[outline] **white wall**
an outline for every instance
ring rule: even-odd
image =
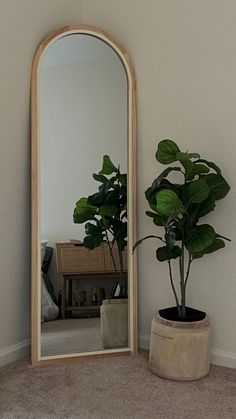
[[[30,76],[32,59],[37,46],[47,34],[60,26],[82,20],[82,0],[9,0],[1,3],[0,24],[0,48],[1,54],[0,77],[0,124],[1,130],[0,153],[0,191],[1,195],[0,216],[1,223],[0,232],[1,239],[0,260],[0,365],[11,361],[24,354],[29,343],[30,329],[30,118]]]
[[[147,207],[144,197],[144,192],[162,167],[153,159],[159,139],[174,138],[183,150],[197,151],[205,157],[218,163],[221,167],[232,188],[230,195],[224,200],[218,203],[215,213],[210,215],[207,220],[215,225],[219,232],[233,239],[232,243],[224,250],[195,262],[189,284],[188,297],[189,304],[207,311],[210,316],[214,330],[213,349],[213,362],[236,367],[236,318],[235,313],[236,291],[236,266],[235,261],[236,247],[234,236],[236,230],[235,195],[236,136],[236,41],[236,3],[232,0],[178,0],[150,0],[146,1],[124,0],[85,0],[83,14],[84,22],[102,27],[109,32],[123,44],[131,56],[136,70],[138,93],[138,210],[139,214],[138,231],[139,238],[153,231],[152,222],[143,215]],[[139,330],[142,345],[148,345],[151,318],[156,310],[173,303],[168,277],[167,266],[155,263],[155,243],[145,243],[139,251]]]

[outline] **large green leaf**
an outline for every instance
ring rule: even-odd
[[[150,211],[146,211],[146,215],[152,218],[155,225],[160,226],[164,226],[166,222],[166,217],[163,217],[156,213]]]
[[[117,206],[118,202],[119,204],[120,196],[120,190],[119,188],[115,188],[107,193],[104,199],[104,204],[110,205],[114,205]],[[125,197],[124,195],[125,200],[127,199],[126,195]]]
[[[156,194],[156,207],[158,212],[163,215],[168,217],[170,216],[174,216],[180,213],[184,213],[186,211],[182,202],[174,191],[166,189],[163,189]]]
[[[189,159],[194,159],[198,158],[199,160],[200,156],[198,153],[179,152],[176,155],[176,156],[178,160]]]
[[[181,168],[179,167],[170,167],[166,169],[153,181],[151,188],[151,190],[152,192],[158,189],[161,185],[162,180],[168,176],[172,171],[181,171]]]
[[[214,163],[206,160],[204,159],[199,159],[194,163],[203,163],[205,164],[210,168],[214,170],[215,170],[216,173],[221,175],[221,171],[219,167]]]
[[[202,225],[196,226],[188,232],[186,237],[185,240],[185,246],[190,253],[196,253],[201,252],[208,247],[213,243],[216,237],[214,229],[209,225],[208,224],[204,224]]]
[[[113,229],[115,240],[118,240],[120,238],[125,238],[127,235],[127,222],[124,222],[118,219],[115,219],[113,222]]]
[[[105,236],[103,229],[103,227],[99,224],[93,225],[95,224],[90,223],[86,223],[85,226],[85,230],[86,236],[84,239],[83,243],[85,247],[92,250],[101,245],[101,244],[104,240]]]
[[[177,161],[176,155],[180,150],[179,148],[174,141],[168,139],[164,139],[166,140],[162,140],[158,145],[158,148],[156,154],[156,158],[159,162],[163,164],[168,164]]]
[[[102,216],[114,217],[118,215],[119,213],[119,208],[118,208],[114,205],[104,205],[100,207],[98,211],[98,214]]]
[[[192,166],[192,168],[188,176],[190,178],[194,178],[195,176],[199,176],[203,174],[208,173],[210,169],[206,165],[200,164],[194,162]]]
[[[190,158],[187,152],[177,152],[176,155],[177,160],[189,160]]]
[[[87,203],[88,199],[84,197],[82,197],[76,204],[76,206],[74,210],[73,219],[74,223],[79,223],[77,224],[83,223],[94,218],[94,216],[97,212],[97,208],[96,207],[89,204]]]
[[[103,163],[102,170],[98,173],[104,175],[109,175],[113,173],[117,173],[118,171],[119,170],[115,167],[110,158],[108,155],[105,155],[103,158]]]
[[[216,200],[222,199],[226,196],[230,189],[230,186],[222,176],[218,174],[210,174],[205,176],[204,175],[204,180],[205,180],[210,190],[212,197]]]
[[[174,184],[168,181],[168,179],[164,178],[160,181],[160,185],[155,188],[157,189],[153,190],[152,191],[152,187],[150,187],[145,191],[145,195],[150,207],[153,211],[157,212],[156,203],[156,193],[158,190],[165,189],[170,189],[174,191],[178,194],[179,187],[182,186],[178,184]]]
[[[109,190],[113,188],[114,186],[115,180],[116,182],[116,177],[114,176],[108,180],[101,185],[99,187],[99,191],[101,195],[105,196]]]
[[[124,186],[127,186],[127,174],[119,174],[118,177],[119,182]]]
[[[185,170],[185,176],[187,179],[190,174],[192,170],[193,164],[189,158],[179,158],[179,160],[184,168]],[[183,153],[177,153],[177,155],[180,154],[185,154]]]
[[[104,175],[100,174],[93,173],[95,174],[91,175],[93,176],[94,180],[98,181],[102,183],[106,182],[107,180],[107,179]]]
[[[92,195],[88,196],[87,201],[87,203],[93,206],[100,207],[102,204],[103,206],[104,200],[104,196],[99,192],[96,193]]]
[[[158,261],[163,262],[169,260],[178,258],[181,254],[181,250],[179,246],[175,246],[170,250],[165,246],[163,247],[161,247],[156,250],[156,259],[157,257]]]
[[[194,181],[189,184],[188,193],[190,202],[195,203],[200,203],[202,202],[208,197],[209,193],[209,188],[205,181],[202,179],[200,180]]]
[[[180,161],[183,166],[185,170],[185,175],[186,179],[193,179],[196,175],[200,175],[204,173],[208,173],[210,169],[206,166],[202,164],[198,164],[195,162],[193,162],[189,159],[194,158],[200,158],[199,154],[195,153],[186,153],[178,152],[176,155],[177,159]]]
[[[216,205],[215,206],[215,201],[212,196],[211,194],[210,194],[207,199],[202,202],[198,210],[197,215],[198,217],[202,217],[206,215],[210,212],[213,211]]]
[[[154,217],[158,216],[158,214],[154,212],[148,211],[146,211],[146,215],[150,217],[151,218],[156,218]]]
[[[148,202],[150,207],[153,211],[157,212],[156,203],[156,191],[152,191],[152,187],[149,187],[145,192],[145,196]]]
[[[189,202],[189,196],[188,191],[189,185],[190,184],[186,183],[182,185],[181,185],[179,189],[178,190],[178,195],[183,203],[185,207],[186,207]]]
[[[205,254],[209,254],[214,252],[225,247],[225,244],[223,240],[216,238],[211,245],[206,248],[201,252],[196,253],[192,253],[192,257],[195,259],[202,257]]]

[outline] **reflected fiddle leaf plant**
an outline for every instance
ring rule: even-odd
[[[108,245],[115,272],[116,271],[120,273],[119,277],[120,293],[120,297],[127,297],[127,281],[124,274],[124,267],[123,252],[127,245],[127,174],[121,173],[120,168],[115,166],[108,155],[103,155],[103,161],[102,168],[98,173],[93,173],[93,179],[101,184],[95,193],[86,197],[82,197],[77,201],[74,209],[73,218],[74,223],[79,224],[85,224],[85,235],[83,243],[86,248],[92,250],[104,243]],[[119,257],[119,266],[116,265],[113,253],[113,247],[117,245]]]

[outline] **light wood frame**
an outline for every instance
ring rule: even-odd
[[[31,216],[32,232],[31,236],[32,248],[31,252],[32,262],[31,267],[32,277],[31,296],[32,294],[31,325],[31,361],[33,365],[46,364],[61,361],[72,361],[90,358],[124,355],[131,355],[137,353],[137,263],[135,254],[131,251],[136,239],[136,82],[134,69],[130,58],[123,46],[103,30],[95,27],[83,24],[65,26],[49,34],[38,47],[33,60],[31,80],[31,203]],[[87,34],[95,37],[105,42],[116,52],[123,64],[126,73],[128,84],[128,172],[128,243],[129,277],[129,303],[130,311],[129,315],[130,321],[130,344],[128,348],[104,350],[87,353],[81,353],[41,357],[40,335],[41,329],[41,299],[40,246],[40,232],[39,207],[40,203],[39,188],[39,120],[38,89],[39,71],[41,60],[47,48],[57,40],[70,34]]]

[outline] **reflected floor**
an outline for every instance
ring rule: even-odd
[[[74,319],[57,320],[43,323],[41,327],[41,346],[42,356],[50,356],[75,353],[104,350],[102,342],[100,318],[76,318]]]

